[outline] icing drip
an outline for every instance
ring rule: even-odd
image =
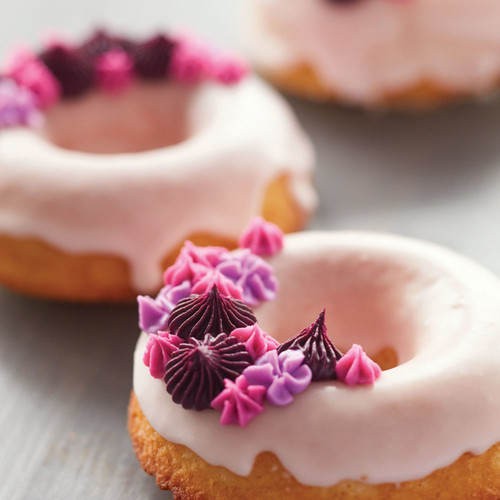
[[[310,368],[304,364],[304,353],[292,350],[283,352],[279,354],[276,350],[271,350],[258,359],[253,366],[250,366],[244,370],[243,374],[250,385],[261,385],[267,388],[266,397],[267,401],[272,404],[278,406],[282,406],[290,404],[293,400],[293,396],[305,390],[311,382],[312,378],[312,373]]]
[[[158,35],[153,38],[143,43],[137,45],[135,52],[135,68],[138,74],[144,78],[149,79],[157,79],[166,78],[171,58],[172,52],[175,46],[175,42],[163,35]]]
[[[247,350],[254,361],[259,358],[267,352],[271,350],[275,350],[279,346],[279,342],[262,330],[256,322],[254,325],[236,329],[232,331],[230,335],[234,337],[239,341],[244,343]]]
[[[261,217],[255,217],[243,233],[239,240],[239,247],[250,249],[252,253],[262,256],[272,256],[279,252],[283,247],[283,233],[279,227],[272,223],[266,221]]]
[[[242,290],[244,302],[249,305],[254,306],[258,305],[261,301],[269,301],[275,298],[278,287],[278,283],[273,273],[273,268],[263,260],[246,249],[241,249],[222,255],[220,262],[217,266],[217,270],[237,284]]]
[[[244,344],[240,343],[234,338],[222,333],[215,337],[207,334],[202,341],[192,337],[186,343],[182,343],[167,363],[165,376],[166,390],[171,395],[174,402],[180,404],[186,409],[202,410],[209,408],[211,401],[224,389],[224,379],[235,380],[250,363],[251,359],[245,349]]]
[[[351,348],[337,363],[335,368],[337,377],[339,380],[350,386],[357,385],[373,384],[377,378],[379,378],[381,374],[381,370],[378,364],[376,363],[367,356],[360,345],[354,344]]]
[[[172,355],[181,343],[182,339],[176,335],[172,335],[167,332],[160,332],[157,334],[150,334],[143,359],[144,364],[148,367],[152,377],[159,379],[164,378],[165,374],[166,366]]]
[[[214,285],[210,291],[202,295],[193,295],[180,301],[171,313],[167,324],[169,331],[185,339],[192,337],[199,339],[204,338],[206,334],[218,335],[220,333],[230,334],[234,329],[254,324],[257,320],[248,306],[239,300],[223,296]]]
[[[304,355],[304,363],[311,368],[313,376],[313,381],[336,379],[335,368],[337,361],[343,356],[327,336],[327,330],[325,322],[325,309],[323,309],[316,320],[311,325],[300,332],[297,336],[290,339],[278,347],[278,353],[285,352],[290,349],[299,349]]]
[[[243,375],[239,375],[234,382],[228,379],[224,380],[225,389],[210,403],[214,409],[222,411],[220,422],[223,425],[237,425],[244,427],[255,417],[263,411],[264,407],[262,403],[267,389],[263,386],[249,385],[247,380]]]
[[[94,72],[91,64],[84,58],[76,52],[60,44],[57,44],[50,47],[43,52],[40,57],[43,62],[60,83],[63,97],[70,98],[79,96],[90,90],[94,81]]]
[[[42,116],[38,111],[35,104],[36,99],[33,93],[29,90],[18,85],[14,80],[8,79],[0,79],[0,129],[8,127],[29,125],[27,126],[34,126],[40,124],[42,120]]]

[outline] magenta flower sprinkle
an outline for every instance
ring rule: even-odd
[[[193,84],[198,83],[210,73],[211,69],[211,54],[206,44],[202,42],[195,37],[187,35],[182,35],[177,40],[176,46],[173,50],[169,73],[176,80],[184,83]]]
[[[151,334],[148,339],[143,359],[144,364],[148,367],[151,375],[155,378],[161,379],[165,377],[166,366],[172,355],[183,341],[180,337],[170,334],[167,332],[158,332],[158,334]]]
[[[44,109],[49,107],[57,102],[60,96],[61,91],[61,87],[58,81],[44,64],[28,49],[20,47],[13,52],[7,65],[6,74],[17,82],[19,85],[28,89],[36,96],[36,101],[37,107]]]
[[[214,268],[219,262],[222,255],[229,253],[227,249],[222,247],[210,246],[203,247],[194,245],[191,241],[186,241],[178,257],[172,266],[166,270],[163,277],[165,285],[177,285],[186,280],[192,281],[196,277],[203,273],[203,267],[208,268]]]
[[[251,356],[253,361],[255,361],[266,353],[271,350],[276,350],[280,343],[261,329],[257,323],[253,325],[236,329],[231,332],[230,336],[235,337],[240,342],[244,343],[247,351]]]
[[[249,249],[255,254],[261,256],[272,256],[282,250],[283,246],[283,241],[284,235],[280,228],[274,224],[266,221],[261,217],[255,217],[246,228],[239,241],[239,247]]]
[[[42,120],[42,116],[37,109],[36,104],[36,99],[34,95],[30,90],[19,85],[13,79],[0,79],[0,129],[9,127],[22,126],[36,126],[40,124]]]
[[[309,367],[303,364],[304,356],[302,352],[292,350],[284,352],[278,355],[277,350],[271,350],[258,359],[253,366],[246,368],[243,373],[245,377],[250,385],[261,385],[267,388],[266,398],[269,403],[278,406],[283,406],[289,404],[293,401],[293,396],[305,390],[311,382],[312,378],[312,373]]]
[[[219,54],[213,58],[211,66],[211,74],[212,78],[220,83],[227,85],[232,85],[237,83],[242,80],[242,78],[248,74],[249,70],[245,62],[240,58],[233,55]]]
[[[111,93],[118,93],[126,89],[132,83],[133,71],[133,62],[129,55],[123,50],[119,49],[115,49],[101,55],[97,60],[95,70],[96,78],[98,83],[102,88]]]
[[[199,276],[194,278],[191,293],[196,294],[202,294],[211,290],[214,284],[222,295],[232,297],[239,300],[243,299],[242,289],[216,269],[212,269],[204,268],[205,273],[200,273]]]
[[[244,427],[255,417],[264,410],[263,401],[266,391],[265,386],[249,385],[247,380],[243,375],[239,375],[234,382],[229,379],[224,379],[224,383],[225,389],[211,401],[212,408],[222,411],[220,422],[223,425],[237,425]]]
[[[357,385],[369,385],[374,383],[376,379],[380,377],[382,371],[378,364],[376,363],[367,356],[360,345],[354,344],[351,348],[337,363],[335,368],[337,377],[339,380],[350,386]]]

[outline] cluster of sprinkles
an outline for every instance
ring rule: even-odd
[[[214,49],[192,36],[185,35],[171,36],[160,34],[144,41],[136,41],[98,31],[80,45],[75,46],[58,39],[52,39],[40,53],[35,53],[24,47],[16,49],[12,54],[0,78],[0,129],[18,126],[38,126],[41,122],[43,112],[62,99],[75,99],[94,89],[101,89],[111,94],[123,92],[136,80],[170,80],[187,84],[195,84],[205,81],[213,81],[229,86],[240,81],[247,72],[247,67],[239,58]]]
[[[283,234],[276,226],[259,218],[255,218],[239,240],[239,249],[231,251],[221,247],[198,247],[188,241],[183,247],[177,260],[164,274],[164,286],[156,298],[138,296],[140,329],[150,334],[142,360],[154,378],[163,379],[174,402],[182,405],[186,409],[203,410],[212,408],[221,412],[220,424],[245,426],[265,409],[265,402],[275,406],[283,406],[292,403],[294,396],[304,391],[311,382],[337,380],[348,385],[372,384],[381,374],[381,368],[366,355],[361,347],[356,344],[344,355],[334,345],[327,335],[324,308],[313,323],[282,344],[260,328],[250,307],[275,298],[278,286],[273,269],[263,258],[278,253],[283,248]]]

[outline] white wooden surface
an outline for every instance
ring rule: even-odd
[[[133,306],[82,306],[47,302],[21,297],[0,289],[0,499],[171,499],[171,495],[157,490],[153,479],[145,474],[134,457],[126,429],[126,407],[131,384],[131,359],[138,332],[136,310]],[[388,231],[428,239],[465,253],[500,275],[500,102],[470,103],[437,112],[420,115],[377,115],[295,100],[291,102],[318,149],[317,182],[322,202],[311,228],[350,228]],[[82,35],[96,25],[110,26],[141,34],[172,26],[188,26],[221,43],[235,44],[239,0],[143,0],[139,2],[107,0],[80,0],[69,2],[50,0],[0,0],[0,57],[13,44],[21,41],[36,42],[49,28]]]

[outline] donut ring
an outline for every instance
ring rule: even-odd
[[[354,341],[362,343],[370,355],[390,347],[397,355],[397,366],[386,370],[374,386],[345,389],[336,381],[314,383],[286,408],[269,407],[245,429],[221,426],[214,412],[189,412],[170,401],[162,381],[151,378],[141,359],[146,338],[142,333],[134,358],[134,389],[129,410],[129,427],[136,452],[148,472],[155,475],[160,486],[173,488],[180,498],[227,498],[227,491],[239,498],[252,498],[248,480],[255,480],[261,498],[274,498],[285,490],[288,498],[432,499],[498,498],[500,491],[499,458],[500,368],[495,356],[500,346],[500,283],[497,278],[464,257],[434,245],[393,236],[364,233],[336,233],[310,232],[287,235],[283,252],[270,260],[281,285],[275,301],[264,304],[256,311],[261,326],[281,341],[304,325],[304,317],[326,305],[330,320],[330,334],[343,349]],[[173,471],[182,462],[181,470]]]
[[[259,71],[280,88],[305,97],[368,107],[427,108],[469,97],[488,94],[497,89],[500,78],[500,38],[495,22],[499,14],[498,3],[488,0],[473,2],[465,0],[448,0],[437,2],[430,0],[395,2],[384,0],[297,0],[292,6],[283,0],[252,0],[248,3],[248,44],[251,57]]]
[[[253,214],[262,214],[289,232],[304,224],[316,203],[316,196],[311,186],[312,148],[285,101],[252,75],[226,85],[206,79],[188,83],[177,77],[169,81],[136,76],[123,91],[113,93],[91,88],[76,98],[67,97],[44,110],[45,120],[39,129],[25,126],[4,128],[0,133],[0,282],[18,291],[44,297],[75,300],[124,300],[158,288],[160,271],[168,265],[184,239],[189,238],[201,244],[235,245],[238,236]]]

